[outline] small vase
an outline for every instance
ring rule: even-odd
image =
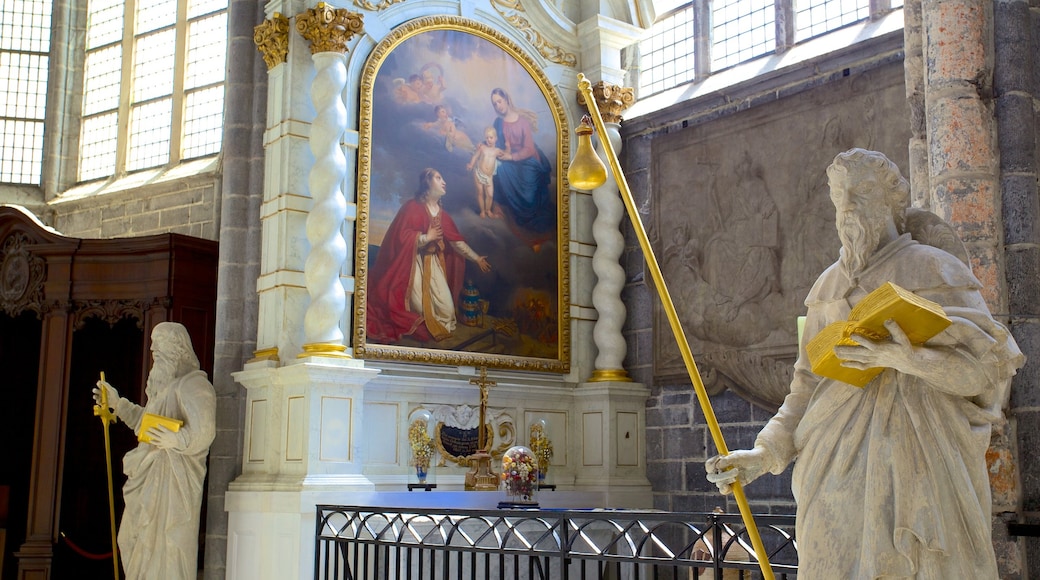
[[[416,466],[416,473],[419,484],[425,484],[427,479],[428,471],[427,467],[421,466]]]

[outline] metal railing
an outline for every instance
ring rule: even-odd
[[[739,514],[598,510],[486,510],[389,508],[318,505],[316,513],[314,580],[641,580],[746,579],[761,578],[761,572]],[[776,578],[793,578],[798,568],[793,516],[755,515]]]

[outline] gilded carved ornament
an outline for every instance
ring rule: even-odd
[[[622,87],[600,81],[592,85],[592,92],[604,122],[613,123],[620,123],[622,119],[621,113],[635,103],[634,89],[630,87]],[[584,95],[579,91],[577,95],[577,100],[580,105],[587,108]]]
[[[287,17],[277,12],[271,18],[254,27],[254,41],[267,66],[269,71],[279,64],[286,62],[288,49],[289,21]]]
[[[343,53],[347,52],[347,43],[354,35],[363,31],[363,15],[340,8],[335,8],[321,1],[313,8],[300,13],[296,18],[296,30],[311,43],[311,53],[334,52]]]
[[[353,0],[353,5],[358,8],[373,11],[379,11],[388,8],[392,5],[406,1],[404,0],[382,0],[377,3],[373,3],[368,0]]]
[[[577,66],[577,57],[573,53],[569,53],[549,42],[538,32],[534,30],[531,23],[523,14],[525,9],[519,0],[491,0],[492,5],[509,24],[524,34],[525,38],[535,47],[542,56],[555,63],[573,68]]]

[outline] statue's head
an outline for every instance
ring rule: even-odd
[[[899,232],[903,232],[906,210],[909,206],[910,194],[910,184],[902,175],[898,167],[882,153],[858,148],[854,148],[837,155],[826,171],[831,184],[831,198],[835,202],[835,195],[843,193],[855,195],[860,203],[882,203],[890,212]]]
[[[166,358],[172,362],[176,362],[177,368],[176,376],[180,376],[188,372],[200,369],[200,363],[193,349],[190,336],[183,324],[172,322],[161,322],[154,327],[151,335],[153,356]]]
[[[892,239],[904,230],[906,210],[909,202],[909,184],[901,175],[897,166],[881,153],[859,149],[852,149],[836,156],[827,171],[830,188],[830,196],[836,210],[836,225],[842,244],[842,262],[850,272],[857,272],[862,268],[884,240]]]

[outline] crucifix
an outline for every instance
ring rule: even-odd
[[[478,450],[484,450],[487,445],[486,420],[486,414],[489,389],[497,384],[496,382],[488,379],[486,367],[480,367],[480,377],[476,378],[470,379],[470,383],[478,386],[480,390],[479,423],[478,432]]]
[[[478,450],[468,458],[473,468],[465,475],[465,490],[490,491],[497,490],[499,486],[499,479],[497,474],[491,470],[491,456],[488,449],[488,442],[486,420],[487,412],[488,390],[497,383],[488,379],[486,366],[481,366],[480,371],[480,377],[470,379],[470,383],[478,386],[480,393],[478,436]]]

